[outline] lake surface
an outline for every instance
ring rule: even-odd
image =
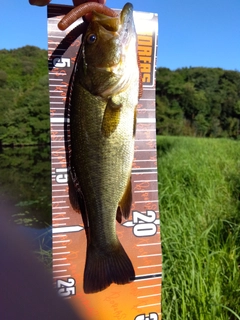
[[[29,240],[34,250],[47,250],[51,249],[51,175],[50,152],[50,145],[43,147],[30,147],[8,148],[3,148],[0,152],[0,211],[1,217],[5,217],[13,225],[17,225],[19,228]]]

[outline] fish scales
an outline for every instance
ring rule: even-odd
[[[83,201],[80,205],[81,212],[86,211],[85,227],[87,238],[87,251],[84,275],[84,293],[91,293],[101,291],[114,282],[118,284],[124,284],[133,280],[135,275],[132,264],[118,239],[116,232],[116,219],[120,222],[123,215],[126,219],[130,215],[131,201],[131,172],[134,150],[134,138],[136,122],[136,107],[138,103],[139,89],[139,69],[137,55],[137,43],[134,25],[132,8],[131,4],[126,4],[118,18],[111,18],[94,13],[92,26],[90,25],[83,40],[82,51],[78,56],[72,88],[70,112],[71,157],[70,164],[72,172],[80,187]],[[100,44],[104,45],[105,38],[108,45],[108,50],[111,51],[111,42],[113,50],[118,51],[110,54],[105,50],[105,58],[101,56],[101,66],[91,64],[93,55],[97,56]],[[100,37],[99,42],[94,52],[94,43],[87,43],[89,37]],[[119,25],[117,30],[111,29],[111,19],[115,19],[114,25]],[[88,46],[92,47],[89,51],[90,57],[88,60]],[[120,20],[119,24],[116,24],[116,19]],[[106,28],[106,18],[109,20]],[[103,82],[99,81],[102,76]],[[99,27],[101,32],[97,33]],[[101,23],[103,18],[103,28]]]
[[[108,138],[104,137],[101,132],[104,111],[106,102],[99,106],[99,101],[95,98],[95,104],[91,101],[91,109],[87,107],[72,109],[74,116],[71,120],[71,135],[75,137],[72,142],[72,150],[78,149],[78,152],[72,154],[72,162],[74,166],[77,177],[80,177],[80,184],[88,210],[89,219],[96,218],[100,225],[101,218],[107,216],[98,230],[98,228],[91,234],[91,238],[97,237],[99,240],[103,235],[102,229],[112,230],[108,228],[113,225],[115,234],[115,223],[118,204],[126,187],[130,174],[133,155],[133,131],[134,113],[130,110],[130,112],[122,113],[117,130]],[[81,98],[77,101],[81,104]],[[128,125],[130,121],[133,125]],[[81,92],[81,89],[77,91]]]

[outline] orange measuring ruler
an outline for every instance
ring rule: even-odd
[[[60,31],[57,25],[61,18],[73,8],[70,6],[48,5],[48,43],[51,140],[52,182],[52,261],[54,285],[60,296],[69,300],[75,310],[85,319],[94,320],[99,319],[156,320],[161,319],[161,295],[162,261],[160,237],[160,225],[158,197],[156,142],[155,91],[155,73],[157,38],[157,15],[152,13],[134,12],[134,19],[138,36],[138,49],[142,74],[143,86],[143,93],[137,109],[137,125],[136,130],[134,158],[131,177],[133,198],[130,217],[120,224],[116,221],[118,237],[133,265],[135,272],[135,278],[131,283],[124,285],[112,284],[103,291],[91,294],[85,294],[83,290],[83,280],[86,252],[86,236],[81,215],[75,212],[72,208],[69,200],[66,138],[70,120],[68,116],[66,104],[69,83],[75,61],[81,42],[81,18],[65,31]]]

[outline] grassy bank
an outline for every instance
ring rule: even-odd
[[[240,319],[240,202],[239,198],[240,192],[240,142],[227,140],[173,137],[158,137],[158,160],[160,201],[164,275],[163,279],[162,298],[163,320],[183,319],[215,320]]]

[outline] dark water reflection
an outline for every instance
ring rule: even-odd
[[[18,226],[31,241],[38,247],[42,245],[42,247],[50,245],[51,213],[51,178],[50,155],[50,146],[43,147],[32,147],[10,148],[2,148],[0,155],[0,212],[1,216],[5,216],[10,223]]]

